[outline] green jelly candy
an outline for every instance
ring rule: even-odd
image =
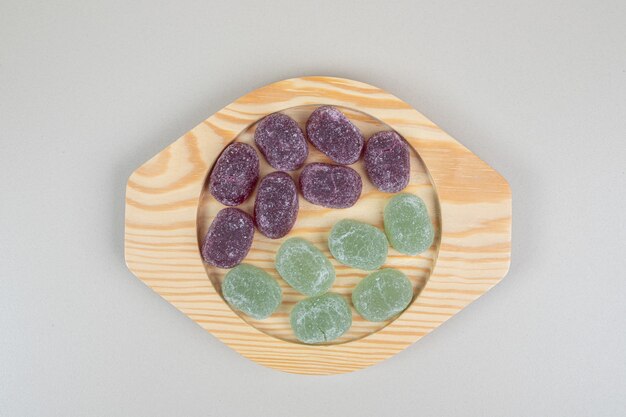
[[[356,268],[366,270],[374,270],[383,265],[386,260],[388,248],[388,243],[384,233],[376,227],[367,224],[352,220],[342,220],[334,225],[329,236],[328,241],[329,248],[333,256],[341,263]]]
[[[322,295],[302,300],[296,304],[291,313],[290,318],[291,326],[297,338],[304,343],[311,344],[322,343],[331,341],[339,337],[349,329],[352,323],[352,314],[350,308],[344,298],[338,294],[334,293],[329,293]]]
[[[422,199],[414,195],[408,194],[400,194],[390,199],[384,210],[384,224],[385,232],[390,243],[393,248],[402,253],[412,255],[416,255],[425,251],[432,245],[434,237],[434,230],[428,214],[426,206]]]
[[[247,264],[240,264],[227,273],[222,286],[223,296],[233,309],[239,310],[256,319],[263,319],[268,317],[277,309],[281,302],[282,292],[280,287],[276,280],[260,268]]]
[[[300,238],[290,238],[283,243],[279,249],[276,258],[276,269],[283,279],[291,286],[298,291],[306,295],[311,296],[322,294],[329,290],[335,279],[335,270],[331,263],[320,250],[310,243]]]
[[[357,312],[364,318],[369,321],[376,322],[386,321],[404,310],[409,304],[413,296],[413,289],[411,284],[405,274],[400,271],[393,269],[382,269],[369,275],[358,284],[353,292],[352,297],[353,304]]]

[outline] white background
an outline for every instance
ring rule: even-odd
[[[0,1],[0,416],[437,416],[624,416],[626,412],[626,173],[626,3],[622,1],[380,1],[234,2],[228,1]],[[269,370],[244,359],[193,323],[130,274],[123,261],[123,215],[125,182],[131,171],[200,121],[243,94],[271,82],[300,75],[333,75],[363,81],[381,87],[410,103],[503,174],[511,184],[514,197],[513,263],[507,279],[430,335],[392,359],[366,370],[334,377],[306,377]]]

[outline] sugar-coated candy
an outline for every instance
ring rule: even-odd
[[[270,165],[277,170],[290,171],[298,169],[303,165],[308,155],[308,147],[303,133],[296,121],[284,114],[280,113],[273,113],[260,121],[257,126],[254,136],[255,143]]]
[[[357,201],[361,194],[362,188],[362,181],[358,173],[350,167],[321,163],[313,163],[305,166],[300,175],[299,180],[301,190],[304,198],[308,201],[314,204],[330,208],[345,208],[353,206]]]
[[[301,341],[308,344],[314,344],[328,342],[337,338],[344,334],[350,327],[352,323],[352,314],[350,308],[345,300],[341,295],[334,293],[328,293],[305,299],[297,303],[290,314],[290,320],[291,326],[297,338]]]
[[[253,147],[244,143],[236,142],[226,147],[216,162],[211,173],[209,181],[209,189],[211,194],[221,203],[227,206],[235,206],[241,204],[249,197],[257,183],[259,175],[259,159],[257,154]]]
[[[221,268],[231,268],[239,264],[245,257],[248,253],[252,243],[254,234],[254,224],[252,219],[248,214],[241,210],[236,208],[225,208],[220,210],[210,226],[202,245],[201,252],[204,261],[214,266]]]
[[[280,287],[276,280],[263,270],[255,266],[247,264],[240,264],[227,273],[222,284],[222,293],[225,299],[231,307],[244,313],[256,319],[264,319],[268,317],[277,309],[281,302],[282,292]]]
[[[410,151],[408,146],[402,137],[395,132],[391,131],[383,131],[377,133],[370,138],[365,146],[364,161],[367,174],[370,180],[380,191],[392,193],[398,192],[402,190],[408,185],[410,177]]]
[[[398,251],[405,254],[414,255],[424,252],[432,245],[434,237],[434,230],[428,214],[426,206],[422,199],[417,196],[410,194],[400,194],[391,198],[388,202],[384,210],[384,226],[387,237],[392,247]]]
[[[364,139],[361,133],[355,125],[340,111],[336,108],[331,106],[321,106],[311,113],[306,125],[306,130],[308,138],[315,147],[335,162],[344,165],[348,165],[357,162],[361,155],[364,144]]]
[[[357,312],[368,321],[379,322],[388,320],[403,311],[409,304],[413,296],[413,289],[411,284],[405,274],[398,270],[392,269],[383,269],[372,273],[358,283],[352,294],[352,302]]]
[[[385,263],[388,250],[388,243],[384,233],[376,227],[353,220],[346,219],[338,222],[333,227],[328,238],[328,245],[333,257],[343,264],[356,268],[364,270],[373,270],[377,269]]]
[[[331,263],[322,252],[309,242],[300,238],[295,237],[287,240],[281,245],[276,256],[276,268],[281,277],[292,287],[301,293],[310,296],[318,295],[324,293],[329,290],[335,279],[335,270]]]
[[[295,223],[299,208],[297,188],[291,176],[283,172],[277,171],[269,174],[262,179],[259,185],[256,196],[254,208],[254,219],[258,229],[264,236],[275,239],[285,236],[292,228]]]

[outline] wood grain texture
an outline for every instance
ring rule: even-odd
[[[374,364],[395,354],[421,338],[487,291],[506,274],[510,262],[511,194],[507,183],[499,174],[418,112],[396,97],[373,86],[350,80],[327,77],[307,77],[285,80],[253,91],[211,116],[136,170],[129,178],[126,197],[125,257],[129,269],[145,283],[197,323],[244,356],[268,367],[301,374],[333,374],[353,371]],[[251,143],[256,122],[269,113],[281,111],[291,115],[302,125],[312,110],[322,104],[339,105],[367,136],[379,130],[394,129],[413,146],[411,183],[407,191],[420,195],[426,202],[437,233],[436,242],[430,250],[418,257],[408,257],[391,250],[387,265],[402,269],[413,281],[416,297],[407,310],[391,323],[369,323],[354,315],[354,327],[337,342],[322,346],[303,345],[294,339],[288,325],[288,313],[294,303],[302,298],[281,281],[285,302],[278,312],[268,320],[258,321],[237,315],[221,298],[219,290],[225,271],[203,265],[198,244],[221,205],[203,191],[207,175],[223,148],[234,140]],[[324,243],[330,226],[340,218],[355,218],[382,227],[382,208],[389,195],[376,191],[368,182],[360,162],[352,166],[364,176],[364,191],[358,204],[347,210],[332,210],[310,205],[300,197],[301,208],[296,225],[289,237],[298,235],[309,239],[330,256]],[[272,266],[274,254],[283,239],[273,241],[256,232],[253,248],[245,261],[264,268],[278,278]],[[348,296],[354,286],[366,273],[342,266],[333,261],[339,275],[332,290]],[[322,154],[312,149],[309,160],[326,160]],[[252,198],[241,206],[251,213]],[[271,170],[263,160],[262,175]]]

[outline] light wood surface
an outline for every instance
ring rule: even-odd
[[[140,279],[186,315],[241,354],[263,365],[289,372],[307,374],[333,374],[353,371],[386,359],[418,340],[487,291],[506,274],[510,260],[511,196],[508,184],[499,174],[418,112],[399,99],[373,86],[350,80],[327,77],[307,77],[281,81],[251,92],[207,119],[136,170],[128,181],[126,201],[125,255],[128,268]],[[288,237],[301,236],[311,241],[328,255],[337,270],[337,279],[332,289],[348,298],[354,286],[367,273],[340,265],[330,255],[325,243],[329,229],[340,218],[353,218],[382,227],[382,210],[389,194],[378,192],[367,179],[361,161],[351,166],[361,173],[364,184],[363,193],[358,203],[350,209],[327,209],[309,204],[300,196],[300,211],[295,227],[285,239],[271,240],[256,232],[252,249],[244,262],[255,264],[277,278],[283,289],[284,303],[271,318],[261,321],[238,315],[220,297],[220,284],[226,271],[203,264],[199,252],[199,245],[211,221],[222,206],[204,191],[205,180],[221,150],[233,140],[251,143],[256,122],[269,113],[281,111],[295,118],[303,126],[312,109],[322,104],[338,105],[367,137],[380,130],[393,129],[400,133],[413,148],[411,182],[405,191],[417,194],[426,201],[436,232],[435,245],[418,257],[405,256],[391,249],[386,266],[403,270],[413,283],[416,297],[407,310],[391,323],[369,323],[353,313],[354,325],[340,340],[322,346],[311,346],[298,343],[289,328],[288,315],[294,303],[303,297],[286,285],[274,270],[273,261],[278,245]],[[326,157],[311,147],[309,161],[327,161]],[[251,213],[254,195],[240,207]],[[261,175],[272,171],[261,156]]]

